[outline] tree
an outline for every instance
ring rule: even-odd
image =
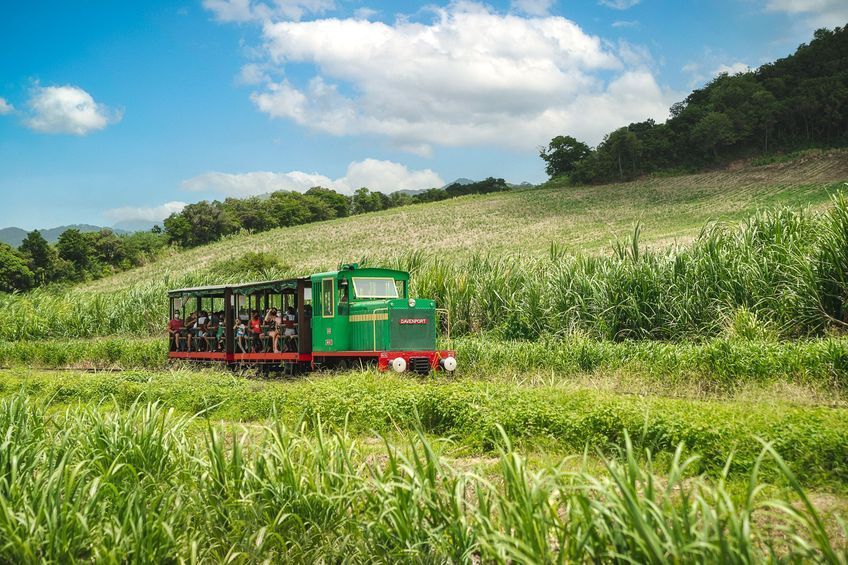
[[[11,292],[17,290],[27,290],[33,287],[35,283],[35,275],[29,268],[26,261],[23,256],[10,246],[4,243],[0,243],[0,291],[5,292]]]
[[[92,265],[94,257],[94,251],[92,243],[88,237],[77,229],[72,228],[64,231],[60,236],[57,244],[57,248],[60,258],[68,262],[72,265],[74,278],[81,279],[85,277]]]
[[[56,251],[41,234],[38,230],[29,232],[19,247],[20,252],[27,262],[28,267],[34,275],[36,284],[41,285],[51,282],[57,279],[59,257]]]
[[[570,136],[556,136],[550,142],[546,149],[544,146],[540,151],[540,156],[546,163],[546,172],[550,178],[553,178],[571,173],[580,161],[588,157],[591,151],[588,145]]]
[[[383,209],[380,193],[376,192],[371,192],[367,187],[361,187],[355,191],[352,200],[352,214],[358,214],[376,211]]]
[[[421,193],[414,195],[413,200],[415,203],[432,202],[440,201],[451,197],[445,190],[438,188],[430,188]]]
[[[735,138],[732,122],[728,116],[719,112],[711,112],[699,121],[692,130],[691,136],[694,143],[699,147],[705,151],[712,152],[714,158],[718,158],[718,148],[733,142]]]
[[[305,195],[316,197],[322,200],[335,210],[335,217],[346,217],[350,215],[351,205],[351,199],[348,197],[333,190],[318,186],[315,186],[306,191]]]
[[[169,240],[185,247],[193,247],[215,241],[226,235],[235,231],[235,226],[229,223],[221,203],[217,201],[209,202],[204,200],[197,203],[187,205],[180,213],[169,216],[164,223]]]

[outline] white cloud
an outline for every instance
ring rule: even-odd
[[[138,220],[153,222],[160,222],[172,214],[180,212],[186,205],[186,203],[177,201],[172,201],[156,207],[123,207],[108,210],[104,212],[105,217],[115,222]]]
[[[766,11],[781,12],[794,16],[802,16],[812,28],[844,26],[848,21],[848,2],[844,0],[766,0]]]
[[[340,192],[349,194],[362,186],[387,193],[406,189],[413,190],[443,186],[445,182],[439,175],[429,169],[411,171],[406,166],[394,162],[369,158],[362,161],[349,163],[345,176],[334,180],[324,175],[297,171],[282,173],[260,171],[256,172],[238,173],[208,172],[183,181],[181,186],[188,191],[220,193],[226,196],[243,197],[262,194],[280,190],[304,192],[315,185],[334,189]]]
[[[260,110],[273,117],[291,120],[308,128],[336,135],[378,134],[387,137],[397,146],[429,150],[429,145],[498,145],[528,150],[546,142],[554,135],[567,133],[596,144],[608,130],[645,118],[665,119],[668,108],[679,96],[662,90],[645,67],[645,51],[622,43],[618,49],[564,18],[551,16],[527,18],[512,14],[499,14],[480,4],[455,3],[446,8],[434,8],[434,21],[425,24],[401,19],[392,24],[354,19],[321,19],[305,22],[264,22],[264,46],[268,62],[284,71],[286,64],[313,64],[317,74],[304,85],[272,80],[250,96]],[[638,81],[638,91],[626,94],[629,102],[616,104],[613,113],[605,113],[620,81]]]
[[[237,83],[248,85],[256,85],[270,80],[270,78],[263,67],[263,66],[255,63],[251,63],[243,66],[237,78]]]
[[[729,65],[722,64],[712,71],[713,76],[716,76],[722,73],[726,73],[729,75],[734,75],[739,73],[746,72],[750,70],[750,66],[745,63],[741,62],[735,62]]]
[[[546,16],[549,12],[550,8],[553,3],[553,0],[512,0],[510,4],[511,8],[515,11],[526,14],[530,16]]]
[[[0,115],[11,113],[14,109],[14,107],[4,99],[5,98],[0,97]]]
[[[641,0],[599,0],[599,4],[607,7],[619,10],[625,10],[630,8],[640,3]]]
[[[280,19],[300,20],[304,15],[311,13],[320,13],[334,8],[334,0],[273,0],[269,2],[258,2],[251,0],[203,0],[203,6],[214,14],[217,20],[223,22],[238,22],[261,21],[273,18]]]
[[[36,131],[47,133],[60,133],[82,135],[105,128],[109,124],[120,121],[122,114],[94,101],[91,95],[79,87],[67,85],[63,86],[35,87],[27,104],[31,113],[25,122],[28,127]]]

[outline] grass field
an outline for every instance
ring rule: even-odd
[[[747,563],[765,561],[845,563],[848,558],[848,337],[848,202],[836,194],[848,178],[848,153],[836,151],[755,167],[589,188],[556,186],[452,200],[254,235],[241,235],[87,285],[0,298],[0,561],[385,562],[698,562]],[[357,259],[411,270],[415,292],[450,308],[460,372],[452,378],[400,376],[373,372],[323,373],[285,381],[166,363],[164,327],[167,288],[306,273]],[[284,266],[271,272],[230,272],[226,265],[245,251],[261,251],[280,258]]]
[[[288,561],[417,562],[539,562],[606,561],[622,554],[641,562],[690,561],[745,563],[774,556],[791,561],[839,562],[846,558],[846,528],[839,518],[848,506],[845,410],[713,402],[624,398],[602,393],[466,381],[439,383],[365,374],[334,375],[292,383],[256,382],[213,371],[105,374],[55,373],[20,370],[0,373],[0,436],[4,437],[0,457],[0,557],[11,562],[90,560]]]

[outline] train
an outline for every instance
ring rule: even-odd
[[[434,299],[409,297],[409,273],[401,270],[365,267],[353,263],[340,266],[338,270],[295,278],[236,284],[169,290],[169,358],[174,359],[225,364],[232,367],[255,365],[265,370],[278,370],[293,374],[325,368],[342,369],[360,366],[376,366],[380,371],[409,372],[425,375],[432,371],[452,373],[457,369],[456,351],[437,348],[437,335],[451,330],[447,312],[437,309]]]

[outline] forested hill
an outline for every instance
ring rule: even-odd
[[[751,71],[730,76],[724,73],[670,108],[670,118],[664,123],[656,123],[652,120],[630,124],[607,134],[602,143],[593,149],[567,135],[555,137],[542,152],[550,177],[567,176],[575,183],[595,183],[632,179],[651,172],[696,170],[743,157],[753,157],[811,147],[835,147],[848,145],[848,26],[831,30],[818,30],[809,44],[802,44],[794,54]]]

